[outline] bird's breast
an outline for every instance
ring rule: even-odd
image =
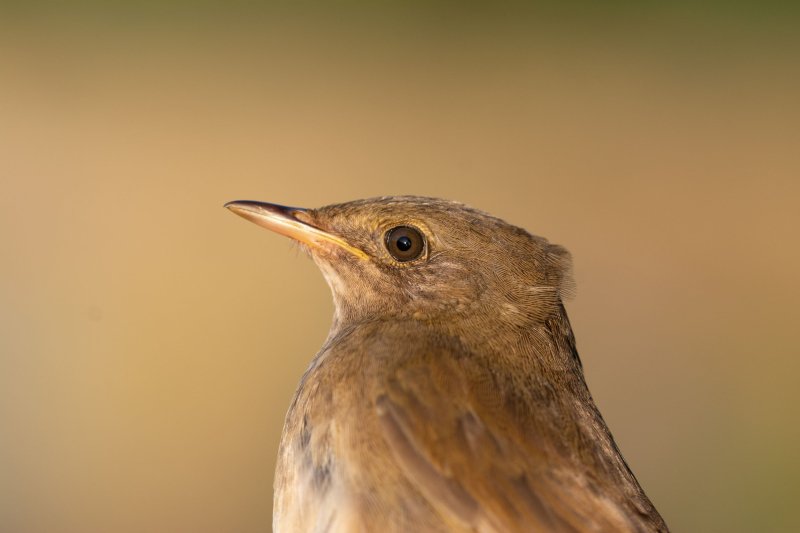
[[[352,431],[369,423],[369,412],[363,407],[364,395],[353,383],[355,366],[334,348],[327,347],[318,354],[301,380],[286,418],[280,446],[275,481],[273,527],[276,532],[313,532],[358,531],[355,521],[358,515],[355,495],[353,487],[359,477],[358,464],[348,460],[348,450],[358,445]]]

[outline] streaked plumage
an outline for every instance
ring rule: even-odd
[[[309,211],[282,209],[242,201],[231,208],[266,227],[290,234],[276,217],[291,217],[293,236],[303,241],[332,288],[336,308],[331,334],[303,377],[287,415],[275,478],[274,525],[275,532],[439,531],[470,532],[553,531],[668,531],[663,521],[625,463],[587,389],[562,297],[569,288],[569,256],[564,249],[490,216],[457,203],[417,197],[390,197],[346,203]],[[386,232],[397,225],[416,228],[427,238],[424,256],[408,263],[397,262],[387,250]],[[315,237],[306,237],[297,223],[315,228]]]

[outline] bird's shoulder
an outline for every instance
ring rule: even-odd
[[[550,392],[531,390],[546,384],[533,378],[534,367],[522,359],[526,354],[502,354],[488,345],[472,346],[434,324],[395,321],[359,325],[332,336],[311,366],[302,386],[320,401],[309,401],[303,409],[314,425],[330,427],[330,452],[375,491],[368,498],[381,494],[386,508],[398,505],[407,506],[403,516],[439,516],[450,531],[585,531],[590,530],[649,531],[645,508],[641,515],[610,489],[602,474],[585,467],[572,453],[569,414],[570,407]],[[389,487],[399,487],[394,495]]]

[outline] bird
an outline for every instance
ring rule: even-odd
[[[482,211],[454,201],[416,196],[385,196],[307,209],[253,201],[233,201],[224,205],[235,214],[298,242],[320,269],[333,294],[334,314],[328,337],[303,374],[284,421],[274,481],[273,526],[274,532],[665,532],[669,530],[621,454],[588,389],[563,300],[574,291],[568,250]]]

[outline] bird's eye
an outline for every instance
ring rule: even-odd
[[[386,234],[386,247],[394,259],[401,262],[407,262],[418,258],[423,252],[425,248],[425,241],[423,236],[417,229],[407,226],[399,226],[389,230]]]

